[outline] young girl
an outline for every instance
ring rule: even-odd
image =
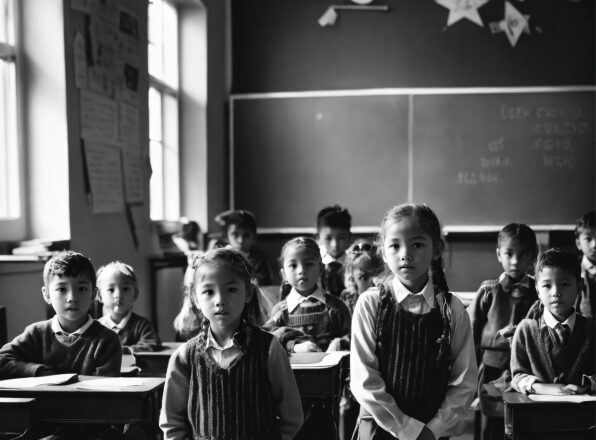
[[[147,318],[140,316],[133,312],[133,307],[139,294],[136,274],[130,265],[118,261],[114,261],[100,268],[97,272],[97,286],[101,303],[104,305],[104,313],[99,322],[117,333],[123,347],[128,347],[133,351],[153,351],[161,347],[161,343],[153,326]]]
[[[284,244],[281,253],[281,273],[285,282],[292,287],[287,297],[273,307],[269,320],[264,327],[274,333],[288,352],[336,351],[346,349],[349,343],[350,323],[350,313],[346,305],[338,298],[325,293],[320,286],[320,278],[323,270],[323,266],[319,248],[315,240],[307,237],[297,237]]]
[[[247,318],[246,308],[255,292],[255,287],[251,282],[251,267],[239,252],[229,249],[215,249],[195,258],[192,266],[194,270],[192,297],[203,317],[199,334],[179,347],[170,360],[167,371],[160,422],[165,439],[209,438],[242,439],[292,439],[302,424],[303,415],[299,392],[286,354],[274,336],[252,325]]]
[[[357,429],[358,439],[388,439],[396,437],[401,440],[426,439],[432,440],[459,434],[464,428],[463,423],[476,389],[477,371],[470,322],[461,301],[449,292],[443,271],[441,253],[444,247],[439,222],[432,210],[425,205],[404,204],[391,208],[382,221],[379,242],[386,267],[385,274],[376,280],[375,286],[360,296],[354,310],[350,361],[351,389],[361,408]]]
[[[346,287],[341,293],[340,298],[348,307],[352,314],[359,295],[369,288],[373,286],[373,278],[382,266],[383,262],[377,252],[377,247],[365,241],[359,241],[350,246],[346,252],[345,267],[345,278],[344,283]]]
[[[186,342],[199,333],[202,318],[195,304],[192,300],[192,289],[195,269],[192,266],[192,262],[191,260],[185,272],[182,290],[183,296],[181,309],[173,321],[173,325],[175,332],[175,342]]]

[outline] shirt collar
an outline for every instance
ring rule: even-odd
[[[589,275],[594,276],[596,275],[596,265],[595,265],[584,255],[582,258],[582,267]]]
[[[555,318],[547,307],[544,307],[544,312],[543,314],[544,322],[549,328],[554,329],[557,324],[560,322]],[[560,324],[566,324],[569,328],[572,332],[576,321],[576,313],[574,310],[569,317],[563,322]]]
[[[64,331],[60,325],[57,314],[53,316],[51,326],[52,330],[55,334],[72,335],[76,334],[81,335],[91,326],[94,321],[88,314],[87,317],[87,321],[78,329],[71,333]]]
[[[315,291],[306,297],[303,296],[299,293],[293,288],[292,289],[286,298],[287,305],[289,314],[291,313],[304,301],[311,297],[316,299],[324,304],[326,304],[325,296],[322,290],[318,284]]]
[[[109,314],[104,315],[100,320],[101,323],[105,326],[113,330],[120,331],[125,327],[130,319],[132,313],[131,309],[127,314],[120,322],[121,323],[116,323],[114,322]]]
[[[346,253],[342,254],[339,258],[335,258],[328,253],[327,253],[323,248],[321,252],[322,258],[322,262],[325,266],[326,265],[333,262],[337,262],[343,265],[345,262],[346,257]]]
[[[526,274],[518,281],[515,284],[522,286],[526,288],[530,288],[531,282],[531,281],[530,277]],[[499,283],[501,284],[505,279],[508,276],[506,272],[503,272],[499,277]]]
[[[420,292],[415,294],[409,291],[400,281],[397,276],[393,276],[392,285],[398,303],[402,303],[408,296],[423,297],[430,307],[434,309],[435,302],[434,287],[433,289],[432,279],[429,274],[429,278],[424,288]]]
[[[237,346],[236,339],[233,337],[227,342],[225,346],[222,347],[215,339],[212,332],[211,328],[209,328],[208,332],[208,336],[206,346],[205,348],[207,349],[211,347],[217,350],[221,351]]]

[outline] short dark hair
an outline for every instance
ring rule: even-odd
[[[45,286],[48,287],[51,276],[58,276],[75,277],[81,275],[86,276],[92,284],[94,289],[96,286],[96,272],[90,259],[84,255],[75,251],[65,250],[58,253],[45,263],[43,274],[43,281]]]
[[[317,215],[317,231],[324,227],[337,228],[351,230],[351,216],[349,212],[346,208],[342,208],[338,205],[334,205],[323,208]]]
[[[581,264],[576,254],[568,250],[561,248],[555,248],[548,249],[548,250],[538,258],[535,268],[535,273],[537,278],[539,277],[540,271],[547,267],[557,268],[572,274],[577,280],[581,279]]]
[[[576,224],[574,232],[575,232],[575,238],[579,238],[582,232],[596,228],[595,212],[591,211],[576,220]]]
[[[249,211],[245,210],[229,210],[221,213],[216,216],[215,220],[219,225],[223,227],[226,232],[231,225],[236,225],[236,227],[241,227],[249,229],[256,234],[257,232],[257,225],[255,217],[253,213]]]

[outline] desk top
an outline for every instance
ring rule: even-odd
[[[94,376],[87,376],[79,375],[77,382],[55,385],[40,385],[28,387],[14,388],[0,388],[0,396],[38,395],[42,395],[46,393],[73,393],[82,394],[91,393],[95,394],[112,393],[140,394],[153,391],[162,387],[166,379],[158,377],[130,378],[137,380],[138,385],[126,387],[107,387],[104,389],[84,389],[76,387],[83,381],[88,381],[100,379],[109,379],[104,377]],[[110,379],[122,379],[120,378],[108,378]]]

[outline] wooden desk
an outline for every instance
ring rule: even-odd
[[[578,403],[558,402],[535,402],[522,393],[512,392],[505,392],[503,396],[505,411],[505,434],[509,439],[518,440],[569,440],[584,439],[591,440],[595,439],[596,413],[596,401]]]
[[[164,382],[164,378],[152,378],[146,377],[142,385],[136,386],[123,390],[85,390],[76,388],[77,383],[61,385],[43,385],[27,388],[0,388],[0,397],[35,398],[33,417],[34,423],[43,422],[82,423],[101,423],[120,424],[133,423],[137,424],[148,434],[149,438],[159,438],[159,432],[158,421]],[[100,378],[93,376],[79,376],[79,381],[96,379]],[[0,411],[0,420],[5,419],[5,414]]]
[[[186,269],[188,262],[188,258],[186,254],[182,253],[175,253],[149,257],[149,272],[150,280],[149,287],[150,305],[151,321],[157,333],[158,331],[157,295],[157,272],[162,269],[176,267],[180,267],[183,273]]]
[[[7,433],[24,434],[28,430],[32,423],[32,416],[36,399],[32,398],[13,398],[7,397],[5,398],[0,398],[0,434]]]
[[[152,352],[147,351],[143,352],[138,351],[133,354],[135,360],[136,366],[141,369],[139,376],[165,377],[168,363],[171,356],[182,343],[180,342],[166,342],[162,344],[161,350]]]

